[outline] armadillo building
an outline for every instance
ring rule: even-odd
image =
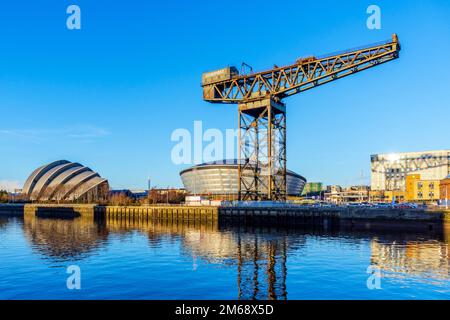
[[[192,195],[200,195],[209,196],[216,199],[236,199],[238,194],[238,165],[237,160],[224,160],[220,161],[205,163],[191,167],[180,172],[181,179],[187,192]],[[286,178],[287,190],[288,196],[300,196],[307,180],[302,176],[292,171],[287,170]]]
[[[30,200],[37,201],[66,201],[89,202],[94,202],[105,198],[109,190],[109,186],[108,181],[89,168],[77,163],[72,162],[65,160],[58,160],[42,166],[33,171],[26,181],[23,188],[23,192]]]

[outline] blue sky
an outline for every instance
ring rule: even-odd
[[[299,57],[324,54],[389,39],[394,32],[398,33],[402,46],[401,59],[286,99],[288,110],[288,167],[313,181],[344,185],[369,182],[371,154],[384,152],[450,149],[448,120],[450,116],[449,100],[450,5],[448,1],[244,1],[121,1],[51,0],[2,2],[0,13],[0,183],[23,183],[30,172],[38,166],[57,159],[66,159],[83,163],[108,178],[113,188],[144,188],[148,175],[160,187],[181,186],[178,172],[186,166],[171,163],[171,150],[175,144],[169,137],[177,127],[193,131],[194,120],[203,120],[203,128],[234,129],[237,122],[237,107],[232,105],[212,105],[202,101],[201,73],[230,65],[240,66],[242,60],[259,70],[290,63]],[[82,30],[66,29],[66,8],[71,4],[80,5]],[[366,9],[371,3],[381,7],[382,30],[368,30]]]

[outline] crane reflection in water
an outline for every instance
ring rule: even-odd
[[[159,248],[163,242],[179,243],[182,255],[192,258],[195,265],[199,261],[235,270],[235,294],[238,299],[252,299],[283,300],[288,299],[289,256],[305,257],[309,254],[307,248],[311,242],[344,239],[351,239],[352,243],[367,243],[371,253],[369,263],[380,267],[385,278],[400,279],[409,276],[420,276],[425,279],[449,281],[450,268],[449,233],[439,233],[383,232],[348,230],[341,227],[331,230],[301,226],[294,227],[268,226],[248,226],[242,223],[189,221],[185,222],[167,221],[156,221],[127,218],[109,218],[102,221],[80,218],[68,220],[28,217],[23,220],[23,231],[33,250],[48,259],[60,262],[86,259],[107,246],[112,236],[125,239],[132,234],[139,234],[148,238],[148,248]],[[0,229],[7,228],[9,224],[0,220]]]
[[[106,225],[110,231],[124,233],[136,230],[146,232],[152,245],[160,239],[167,236],[180,239],[183,252],[187,255],[193,257],[193,264],[199,258],[207,262],[225,265],[237,268],[237,285],[238,299],[266,299],[271,300],[278,299],[287,300],[286,281],[287,270],[286,263],[288,246],[293,243],[284,232],[274,232],[272,229],[271,234],[259,233],[258,230],[228,229],[219,228],[219,222],[200,222],[196,221],[180,222],[165,221],[149,222],[137,220],[111,218],[106,221]],[[301,237],[294,242],[302,242]]]

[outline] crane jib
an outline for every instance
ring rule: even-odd
[[[202,81],[204,100],[215,103],[238,103],[269,95],[280,95],[281,97],[298,93],[341,78],[346,76],[395,59],[399,57],[400,45],[397,35],[394,34],[391,42],[384,42],[374,45],[317,58],[313,56],[299,59],[294,64],[248,75],[240,75],[236,67],[229,67],[203,74]]]

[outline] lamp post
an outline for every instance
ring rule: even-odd
[[[148,177],[148,189],[147,200],[149,206],[150,204],[150,197],[151,183],[151,179],[152,178]]]

